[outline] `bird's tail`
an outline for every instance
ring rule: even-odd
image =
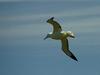
[[[64,52],[64,53],[74,60],[78,61],[74,54],[69,50],[66,52]]]

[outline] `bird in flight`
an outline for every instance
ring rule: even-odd
[[[75,38],[74,34],[70,31],[65,32],[61,30],[63,29],[61,28],[60,24],[56,21],[55,22],[54,17],[51,17],[51,18],[47,20],[47,23],[51,24],[53,27],[53,32],[51,32],[48,34],[47,35],[44,39],[44,40],[48,38],[51,38],[57,40],[61,40],[62,46],[62,48],[63,52],[71,58],[77,61],[78,61],[74,54],[69,50],[69,48],[68,37]]]

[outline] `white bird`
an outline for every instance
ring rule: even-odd
[[[54,22],[54,17],[53,17],[49,19],[48,18],[47,23],[50,23],[53,27],[53,32],[51,32],[48,34],[47,35],[44,39],[44,40],[48,38],[51,38],[57,40],[61,40],[62,46],[62,48],[63,52],[71,58],[77,61],[79,61],[77,59],[71,51],[69,50],[68,37],[75,38],[74,34],[70,31],[65,32],[63,31],[62,30],[62,29],[59,23],[55,21]]]

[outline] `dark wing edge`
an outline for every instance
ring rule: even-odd
[[[61,26],[60,25],[57,21],[54,21],[54,17],[52,17],[46,21],[48,22],[46,23],[50,23],[53,27],[53,33],[57,32],[61,32],[62,30]]]
[[[68,39],[63,39],[61,40],[62,44],[62,49],[64,53],[74,60],[78,61],[74,54],[69,50],[69,48]]]

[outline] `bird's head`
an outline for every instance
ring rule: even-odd
[[[70,31],[67,31],[68,36],[72,38],[75,38],[74,34]]]
[[[51,23],[53,21],[54,17],[52,17],[46,21],[48,22],[46,23]]]
[[[51,38],[51,33],[47,34],[47,36],[43,39],[46,40],[47,38]]]

